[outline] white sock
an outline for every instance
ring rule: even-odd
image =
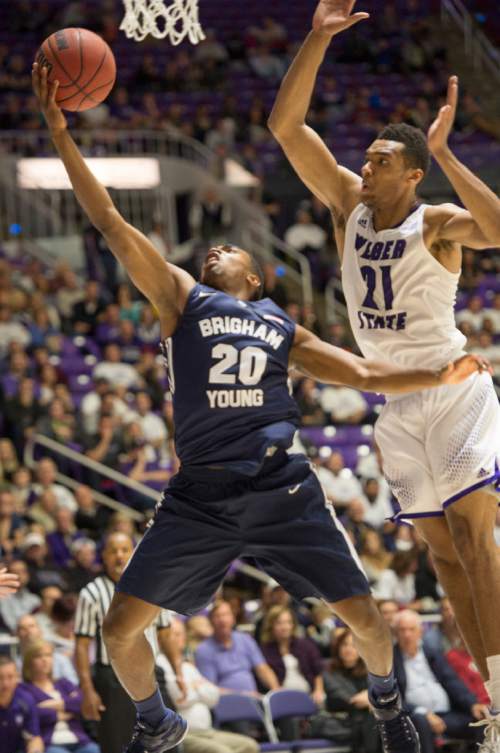
[[[500,654],[491,657],[487,657],[487,663],[489,674],[489,680],[485,684],[491,700],[492,709],[493,713],[500,713]]]

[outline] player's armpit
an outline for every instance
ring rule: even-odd
[[[435,207],[429,207],[426,211],[426,221],[435,227],[434,234],[437,241],[448,241],[461,244],[470,248],[479,250],[500,245],[500,224],[495,238],[488,238],[469,211],[452,204],[445,204]]]
[[[178,319],[184,308],[189,294],[195,283],[194,279],[185,271],[165,261],[146,236],[125,221],[114,207],[109,212],[109,220],[100,228],[110,249],[125,268],[132,281],[157,310],[161,319],[163,334],[168,336],[175,328]]]
[[[336,160],[320,136],[305,123],[282,131],[271,129],[275,137],[282,147],[288,159],[301,179],[313,194],[317,196],[327,207],[341,212],[347,218],[360,201],[361,189],[361,178],[346,168],[338,165]]]

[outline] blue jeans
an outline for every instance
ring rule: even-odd
[[[49,744],[45,749],[45,753],[100,753],[100,747],[94,742],[89,741],[88,743],[78,744],[79,743],[63,746],[53,745]]]

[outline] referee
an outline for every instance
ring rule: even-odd
[[[85,719],[97,721],[99,742],[102,753],[121,753],[130,741],[136,717],[135,707],[113,671],[102,636],[102,625],[112,599],[115,587],[133,552],[133,542],[127,534],[113,533],[107,538],[102,554],[105,572],[93,580],[79,594],[75,623],[76,646],[75,661],[83,696],[82,713]],[[171,653],[169,638],[169,620],[167,611],[162,610],[155,625],[146,631],[147,637],[158,653],[158,644],[170,660]],[[91,646],[95,642],[95,664],[91,663]],[[166,694],[165,684],[157,676],[162,694]],[[173,706],[167,696],[164,700],[167,706]]]

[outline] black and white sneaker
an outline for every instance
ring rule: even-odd
[[[417,732],[408,713],[402,709],[401,697],[398,689],[387,695],[376,697],[370,691],[369,698],[380,734],[384,753],[420,753],[420,744]]]
[[[152,728],[145,724],[138,718],[135,724],[132,739],[123,753],[163,753],[177,746],[185,737],[188,731],[188,724],[184,719],[174,712],[171,712],[156,728]]]

